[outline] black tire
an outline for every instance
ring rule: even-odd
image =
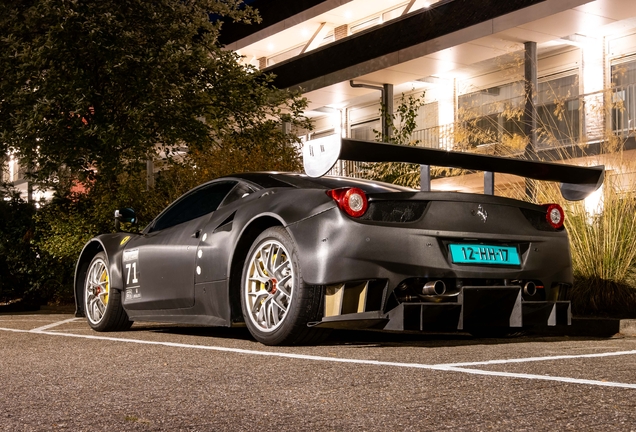
[[[302,277],[297,248],[286,230],[281,227],[271,227],[264,231],[254,242],[248,253],[243,269],[241,281],[241,305],[244,319],[247,327],[254,338],[265,345],[283,345],[316,344],[325,339],[330,332],[326,329],[309,328],[307,324],[313,321],[319,321],[322,316],[322,288],[306,285]],[[268,281],[256,280],[267,274]],[[283,268],[277,272],[273,271],[276,267]]]
[[[89,326],[93,329],[100,332],[119,331],[123,331],[129,329],[133,323],[129,319],[127,314],[122,305],[121,296],[121,291],[114,289],[110,289],[110,275],[108,263],[106,256],[104,252],[99,252],[93,258],[88,267],[85,277],[83,291],[83,298],[84,310]]]

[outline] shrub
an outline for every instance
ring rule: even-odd
[[[0,302],[5,302],[11,299],[23,297],[30,287],[30,281],[35,272],[37,256],[37,251],[33,249],[32,244],[34,233],[34,221],[35,207],[21,199],[18,193],[8,185],[3,185],[0,189]]]

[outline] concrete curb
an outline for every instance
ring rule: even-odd
[[[629,336],[636,336],[636,320],[634,319],[622,319],[624,320],[620,320],[620,324],[619,331],[622,335]]]
[[[597,317],[572,317],[572,326],[558,326],[548,329],[545,333],[552,335],[579,336],[596,337],[610,337],[619,334],[623,336],[636,336],[636,320],[632,319],[605,318]]]

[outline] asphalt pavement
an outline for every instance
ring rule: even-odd
[[[413,335],[360,332],[337,332],[323,344],[313,347],[266,347],[252,340],[245,328],[221,329],[159,324],[135,323],[130,331],[119,333],[96,333],[84,321],[69,314],[0,315],[0,431],[65,430],[74,431],[155,430],[211,431],[388,430],[573,430],[636,431],[636,337],[618,335],[608,338],[544,336],[529,336],[506,339],[476,339],[466,335]]]

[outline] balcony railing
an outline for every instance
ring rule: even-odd
[[[618,87],[543,104],[538,106],[538,149],[546,149],[557,148],[578,143],[583,140],[587,142],[601,141],[611,135],[624,139],[636,136],[636,84]],[[422,147],[449,150],[456,148],[459,140],[470,140],[475,128],[480,128],[489,133],[477,138],[470,144],[485,145],[499,144],[524,129],[519,121],[503,121],[496,117],[502,114],[491,115],[480,118],[476,116],[469,120],[417,130],[411,135],[411,141]],[[362,164],[348,161],[339,161],[330,174],[360,177]],[[484,136],[493,137],[490,142]]]
[[[411,142],[417,142],[419,146],[428,148],[449,150],[453,147],[455,124],[448,124],[422,129],[414,131],[411,137]]]

